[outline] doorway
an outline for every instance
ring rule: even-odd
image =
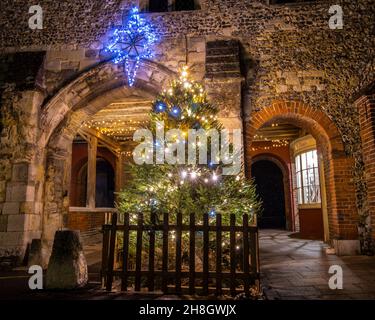
[[[252,164],[251,169],[252,176],[256,185],[257,192],[263,203],[263,211],[258,221],[259,228],[286,229],[285,201],[284,190],[283,174],[280,168],[276,164],[271,161],[265,160],[261,160]]]

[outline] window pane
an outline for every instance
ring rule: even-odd
[[[297,189],[297,194],[298,204],[303,204],[302,192],[302,188],[298,188],[300,189]]]
[[[304,153],[301,155],[302,169],[306,169],[307,168],[306,161],[306,153]]]
[[[303,170],[302,173],[302,185],[305,187],[309,185],[307,170]]]
[[[301,175],[299,171],[296,176],[297,180],[296,178],[296,182],[297,188],[298,188],[302,187],[301,180]]]
[[[319,173],[319,169],[317,168],[313,169],[315,170],[315,185],[320,185]]]
[[[308,171],[307,169],[307,176],[308,176],[307,180],[308,182],[306,186],[314,185],[315,183],[314,175],[314,171],[313,169],[309,169]]]
[[[310,196],[309,189],[310,188],[307,187],[303,188],[304,192],[304,203],[310,203]]]
[[[299,172],[300,170],[300,156],[298,156],[300,155],[296,156],[295,161],[296,168],[296,172]]]
[[[312,151],[313,157],[313,165],[314,167],[318,167],[318,164],[317,151],[315,150]]]
[[[311,151],[306,153],[307,163],[307,168],[311,168],[315,165],[314,164],[313,152]]]
[[[311,186],[311,203],[320,203],[320,187],[318,186]]]

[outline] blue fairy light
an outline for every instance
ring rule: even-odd
[[[163,102],[157,102],[155,105],[155,111],[158,112],[164,112],[166,109],[166,104]]]
[[[211,218],[215,218],[216,217],[216,213],[215,209],[211,209],[209,213],[209,215]]]
[[[126,25],[114,30],[111,43],[106,47],[105,51],[114,55],[114,62],[117,63],[124,62],[126,74],[127,74],[129,86],[133,86],[140,62],[140,60],[144,58],[148,59],[154,56],[151,46],[155,43],[157,39],[149,23],[144,19],[140,17],[138,8],[134,7],[130,12]]]
[[[171,112],[170,112],[173,117],[178,118],[181,114],[181,110],[178,106],[174,106],[171,108]]]

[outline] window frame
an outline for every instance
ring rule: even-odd
[[[301,208],[320,208],[322,204],[321,185],[320,173],[319,160],[318,153],[316,148],[311,148],[313,149],[308,149],[294,155],[295,171],[295,178],[296,180],[295,189],[297,197],[297,205]],[[305,188],[313,187],[319,190],[317,202],[312,202],[307,198],[305,196]],[[308,153],[312,152],[315,151],[315,158],[311,166],[307,163],[308,159]],[[308,176],[310,170],[313,172],[313,184],[305,181],[306,175]],[[306,164],[303,164],[303,155],[305,155],[304,159]],[[296,162],[299,161],[299,163]]]

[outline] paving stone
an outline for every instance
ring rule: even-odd
[[[334,255],[326,255],[325,250],[326,246],[323,242],[299,239],[293,239],[289,238],[290,233],[286,231],[272,230],[261,230],[260,235],[260,253],[262,285],[265,286],[265,293],[268,299],[275,300],[303,300],[307,299],[326,300],[371,299],[375,297],[375,277],[374,273],[375,257],[360,256],[342,257],[338,257]],[[328,272],[330,266],[335,264],[340,265],[343,269],[343,290],[331,290],[328,286],[328,282],[331,275]],[[283,254],[288,251],[288,255]]]

